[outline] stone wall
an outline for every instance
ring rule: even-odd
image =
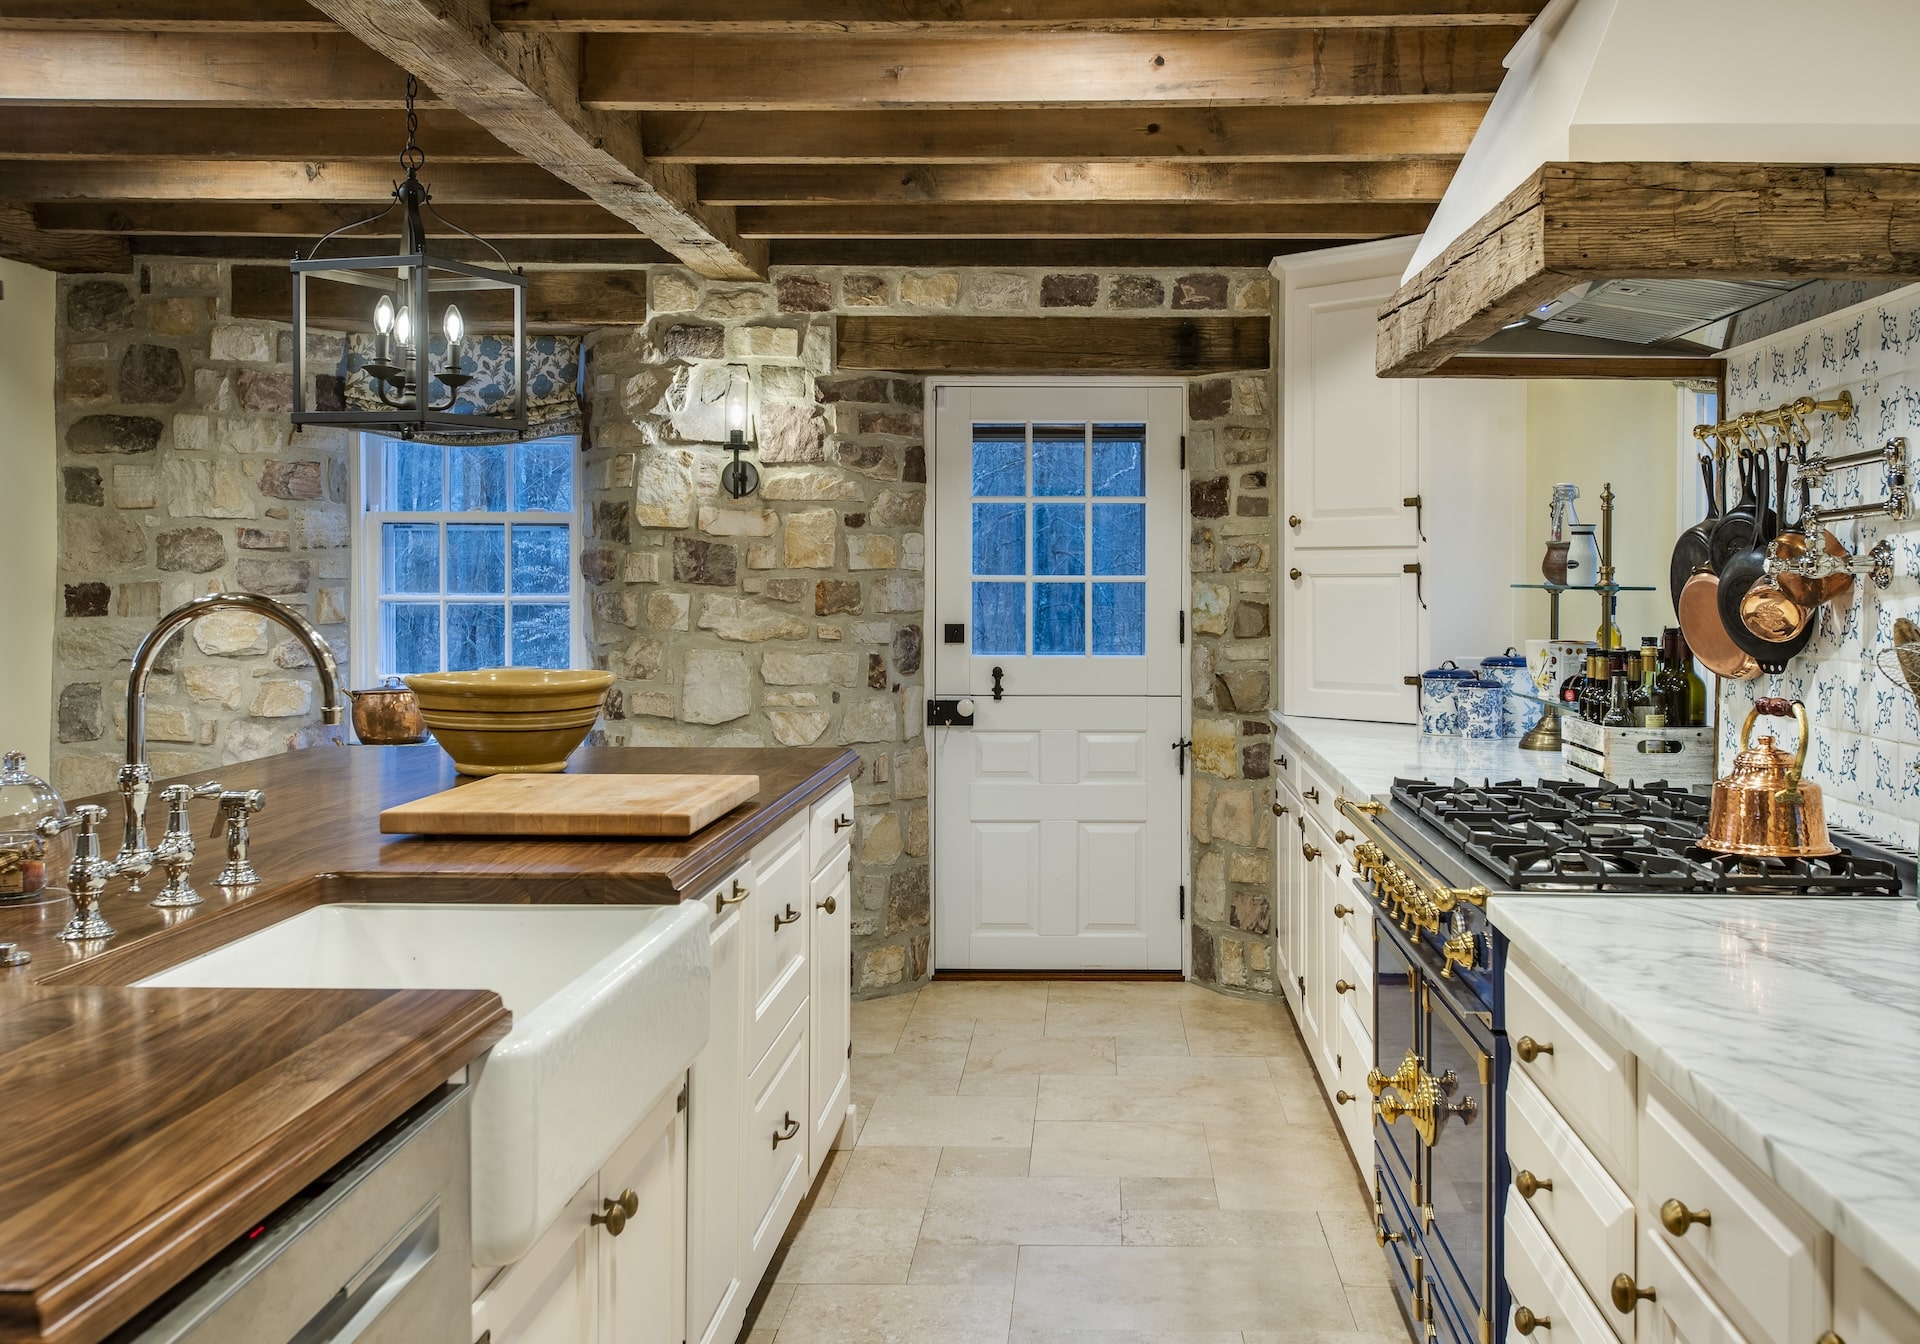
[[[346,661],[347,437],[339,431],[294,433],[289,422],[291,338],[286,326],[230,319],[228,267],[218,263],[155,260],[124,277],[61,277],[57,329],[57,453],[62,485],[55,654],[56,738],[53,780],[68,797],[110,789],[124,749],[124,694],[130,654],[161,612],[204,592],[236,587],[272,595],[313,619]],[[276,626],[242,612],[197,622],[152,678],[148,712],[149,751],[157,777],[275,753],[319,740],[318,700],[307,654]]]
[[[776,271],[771,284],[708,283],[679,268],[653,270],[648,325],[590,337],[589,552],[594,657],[620,675],[607,740],[640,744],[849,744],[862,755],[855,843],[855,986],[868,995],[912,984],[927,976],[930,915],[928,769],[922,738],[926,473],[922,381],[914,376],[835,369],[831,335],[836,312],[951,314],[1085,312],[1144,315],[1203,310],[1266,314],[1270,296],[1265,272],[1088,272],[817,269]],[[1194,725],[1192,922],[1195,977],[1257,991],[1272,991],[1272,868],[1263,813],[1270,761],[1272,424],[1270,373],[1193,380],[1189,392]],[[758,397],[760,493],[736,502],[720,490],[722,408],[729,362],[749,367]]]

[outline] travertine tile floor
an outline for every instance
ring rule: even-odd
[[[941,982],[911,994],[854,1005],[853,1090],[861,1126],[854,1147],[834,1153],[748,1312],[745,1344],[1332,1344],[1405,1344],[1406,1337],[1373,1236],[1369,1202],[1337,1133],[1284,1005],[1235,999],[1176,983]]]

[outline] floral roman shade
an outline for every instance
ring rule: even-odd
[[[584,418],[580,396],[581,339],[575,335],[529,336],[526,352],[528,439],[582,432]],[[480,414],[512,415],[513,399],[510,341],[499,336],[483,336],[466,341],[464,365],[475,378],[461,389],[456,408]],[[343,363],[345,405],[352,410],[379,410],[384,408],[365,369],[374,352],[374,337],[369,333],[350,336]],[[465,444],[510,441],[519,437],[511,433],[453,435],[424,431],[415,436],[422,442],[453,442]],[[429,354],[436,362],[443,357],[444,343],[436,338]]]

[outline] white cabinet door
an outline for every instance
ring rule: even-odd
[[[1415,510],[1408,501],[1418,494],[1418,381],[1377,379],[1374,360],[1376,311],[1397,286],[1397,274],[1330,284],[1289,286],[1285,299],[1283,483],[1287,522],[1282,547],[1290,563],[1301,548],[1410,548],[1418,544]]]
[[[1295,978],[1302,973],[1299,964],[1299,923],[1303,909],[1301,860],[1294,839],[1298,834],[1297,823],[1301,813],[1300,803],[1292,791],[1283,786],[1275,786],[1273,849],[1277,884],[1274,906],[1277,956],[1281,981],[1291,1002],[1297,992]]]
[[[671,1096],[661,1103],[602,1169],[600,1179],[603,1214],[609,1201],[630,1212],[617,1235],[606,1224],[600,1230],[602,1306],[600,1344],[680,1344],[684,1341],[687,1204],[686,1114]]]
[[[598,1344],[601,1326],[600,1307],[601,1240],[605,1233],[590,1220],[600,1206],[598,1174],[585,1181],[556,1221],[540,1237],[527,1255],[495,1276],[474,1302],[474,1335],[489,1333],[494,1344]]]
[[[712,1002],[709,1040],[692,1066],[689,1093],[688,1307],[686,1338],[693,1344],[731,1344],[739,1332],[753,1285],[744,1281],[741,1174],[746,1101],[744,935],[747,902],[722,908],[710,935]],[[732,879],[720,888],[720,895],[732,899]]]
[[[1284,707],[1287,714],[1404,723],[1418,722],[1417,677],[1420,670],[1419,575],[1408,568],[1420,564],[1417,551],[1326,551],[1297,554],[1283,581]]]
[[[751,896],[745,904],[748,999],[746,1067],[754,1070],[808,994],[810,985],[807,956],[810,872],[807,863],[807,817],[792,819],[753,850],[754,879]]]
[[[845,853],[831,867],[815,876],[812,886],[813,945],[811,955],[813,981],[810,997],[809,1175],[816,1177],[845,1121],[850,1089],[850,932],[851,910],[850,869]]]
[[[742,1182],[745,1278],[749,1286],[756,1285],[809,1186],[806,1123],[808,1094],[807,1015],[802,1007],[793,1016],[747,1084],[749,1104],[742,1147]]]

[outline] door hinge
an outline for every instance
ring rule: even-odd
[[[1178,917],[1183,920],[1186,918],[1186,892],[1183,884],[1178,889]]]
[[[1186,641],[1186,629],[1187,621],[1186,612],[1183,610],[1178,613],[1178,641],[1183,647]]]
[[[676,1099],[676,1112],[684,1112],[688,1109],[690,1096],[688,1084],[683,1084]]]
[[[1416,581],[1416,599],[1423,610],[1428,609],[1423,594],[1423,566],[1417,562],[1403,564],[1403,573],[1414,576]]]
[[[1425,542],[1423,516],[1423,500],[1421,495],[1411,495],[1403,498],[1403,507],[1415,509],[1416,527],[1416,534],[1419,542]]]
[[[1178,773],[1184,777],[1187,753],[1192,745],[1191,739],[1183,738],[1172,744],[1172,749],[1176,752]]]
[[[1179,465],[1183,471],[1187,465],[1187,439],[1184,434],[1180,436],[1179,447]]]

